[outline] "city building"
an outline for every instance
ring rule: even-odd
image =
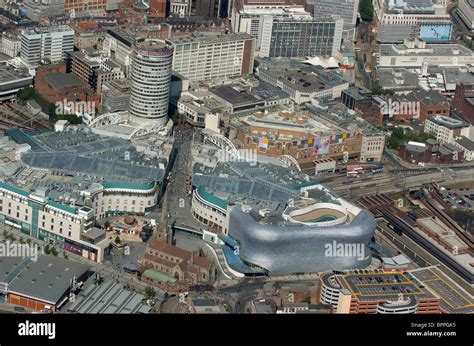
[[[441,143],[451,143],[453,139],[462,136],[469,138],[471,138],[471,126],[467,123],[460,120],[444,116],[435,115],[427,118],[425,122],[424,132],[434,135],[436,140]]]
[[[64,0],[64,11],[67,13],[72,13],[70,12],[78,13],[86,11],[101,9],[105,10],[107,7],[108,0]]]
[[[38,255],[38,259],[35,261],[28,257],[24,258],[18,257],[2,257],[0,264],[0,277],[2,278],[0,294],[5,296],[5,301],[12,304],[38,312],[51,313],[57,312],[69,299],[72,292],[71,287],[87,279],[88,265],[78,263],[50,255]]]
[[[157,239],[151,239],[148,243],[144,256],[140,261],[142,275],[141,276],[142,281],[168,291],[183,291],[194,285],[201,284],[213,284],[216,278],[217,270],[214,264],[209,260],[199,251],[194,253],[177,247]]]
[[[372,260],[366,246],[375,229],[375,223],[367,211],[359,209],[319,184],[313,181],[293,167],[289,167],[276,160],[254,161],[237,159],[218,162],[216,153],[212,156],[211,151],[206,146],[198,145],[193,153],[195,162],[193,180],[194,189],[192,204],[193,216],[207,227],[203,238],[219,245],[225,260],[224,264],[235,276],[283,275],[297,273],[312,273],[331,268],[365,268]],[[334,241],[342,244],[357,243],[360,251],[358,257],[354,253],[345,257],[332,256],[326,246]]]
[[[46,63],[52,64],[57,63],[65,59],[67,52],[72,52],[74,48],[74,30],[67,26],[51,26],[49,27],[38,27],[31,29],[23,30],[21,34],[21,47],[20,56],[22,61],[27,65],[33,66]]]
[[[209,91],[190,91],[182,93],[177,103],[177,108],[179,113],[185,115],[186,122],[194,126],[204,127],[205,125],[206,116],[230,110],[230,108],[224,103],[220,101]]]
[[[379,67],[387,67],[392,68],[396,67],[421,68],[425,65],[431,65],[449,67],[459,67],[469,65],[474,65],[474,52],[462,45],[458,44],[428,44],[425,42],[417,39],[411,40],[405,39],[403,44],[381,44],[379,47]]]
[[[145,296],[136,292],[127,289],[120,283],[111,280],[105,281],[97,285],[91,285],[77,295],[74,302],[67,308],[68,312],[83,314],[118,314],[122,313],[133,314],[145,314],[150,312],[151,306],[144,304]],[[106,294],[109,299],[102,299]]]
[[[35,87],[35,91],[45,100],[50,103],[55,104],[58,102],[62,104],[66,107],[65,103],[69,101],[74,103],[85,102],[91,107],[86,107],[85,111],[91,115],[95,113],[95,109],[99,106],[99,98],[89,86],[82,80],[74,74],[60,73],[50,73],[36,78]],[[73,111],[73,114],[80,112],[80,109]]]
[[[312,14],[315,16],[340,15],[344,22],[343,30],[345,38],[352,39],[355,37],[355,26],[357,22],[357,18],[359,7],[359,0],[343,0],[335,2],[330,0],[305,0],[307,5],[313,6]]]
[[[0,101],[5,101],[16,97],[17,94],[20,89],[31,86],[33,82],[33,76],[29,74],[26,69],[18,69],[6,64],[1,63],[0,66]]]
[[[463,156],[465,161],[470,161],[474,160],[474,142],[471,140],[463,136],[453,140],[451,143],[452,144],[456,147],[462,150],[464,154]]]
[[[361,271],[357,270],[340,274],[326,273],[321,276],[320,285],[320,303],[332,306],[334,312],[338,313],[365,314],[410,314],[414,313],[423,314],[441,314],[440,298],[429,290],[421,286],[411,277],[410,272],[388,272],[379,269],[370,271]]]
[[[282,155],[291,155],[300,165],[312,167],[317,159],[332,159],[339,163],[345,160],[356,160],[362,162],[380,162],[384,150],[385,136],[381,131],[346,109],[340,109],[328,107],[326,109],[308,105],[308,110],[296,112],[283,111],[264,114],[260,112],[245,116],[231,123],[235,130],[235,142],[245,150],[255,150],[258,154],[277,158]]]
[[[130,117],[133,117],[135,122],[139,122],[156,121],[165,124],[168,120],[168,112],[170,92],[171,73],[173,54],[173,49],[162,41],[154,39],[140,39],[135,42],[133,50],[131,69],[131,82],[129,108]]]
[[[65,0],[27,0],[22,3],[26,11],[26,16],[33,21],[40,22],[51,17],[60,16],[65,14]]]
[[[132,62],[133,48],[134,37],[126,32],[122,30],[118,29],[108,29],[104,39],[102,43],[102,49],[106,51],[109,57],[115,62],[116,62],[122,66],[125,72],[126,76],[130,76],[130,67]]]
[[[259,57],[294,57],[321,56],[326,57],[335,56],[340,48],[342,38],[343,20],[337,16],[318,17],[306,16],[293,15],[283,17],[263,16],[262,22],[261,41],[259,53]]]
[[[253,67],[255,44],[255,39],[249,35],[244,33],[220,35],[207,35],[196,33],[188,36],[171,38],[165,41],[174,49],[172,69],[187,78],[192,82],[197,81],[202,81],[248,75],[253,73]]]
[[[20,40],[17,35],[12,35],[4,34],[1,39],[0,52],[4,53],[13,58],[18,56],[20,52]]]
[[[455,87],[455,92],[454,96],[452,100],[452,104],[453,108],[458,115],[464,119],[474,125],[474,79],[472,84],[459,83]]]
[[[448,99],[440,93],[436,91],[432,90],[424,91],[426,90],[415,90],[411,95],[414,102],[419,102],[419,114],[416,115],[420,121],[424,121],[431,115],[450,116],[450,103]]]
[[[117,79],[103,83],[101,94],[101,106],[105,113],[113,113],[118,112],[127,111],[129,107],[130,91],[130,81],[127,79]]]
[[[256,38],[256,52],[261,57],[296,57],[319,56],[334,56],[340,47],[343,28],[343,19],[338,16],[321,16],[316,17],[305,11],[304,1],[298,1],[288,0],[263,3],[246,0],[236,0],[233,7],[231,20],[233,32],[245,32]]]
[[[257,75],[259,79],[272,85],[280,88],[286,93],[290,95],[290,99],[296,103],[301,104],[309,102],[313,99],[330,100],[340,98],[342,91],[349,88],[349,83],[336,71],[327,71],[320,67],[307,65],[296,62],[282,63],[263,62],[258,64]]]
[[[95,50],[92,47],[81,51],[68,52],[67,68],[67,72],[75,74],[77,76],[83,81],[88,84],[91,89],[99,95],[101,94],[103,84],[106,82],[124,78],[125,75],[120,66],[112,61],[106,56],[100,52]]]
[[[474,31],[474,2],[471,0],[459,0],[458,6],[457,7],[456,12],[469,30]]]
[[[31,149],[23,153],[16,161],[21,163],[22,169],[15,174],[5,178],[1,189],[3,194],[0,212],[1,221],[19,229],[24,233],[59,246],[59,248],[99,262],[103,260],[103,251],[109,245],[104,231],[92,227],[95,220],[117,214],[142,215],[150,213],[160,201],[164,181],[169,169],[169,164],[174,158],[173,140],[169,138],[160,138],[156,135],[144,142],[138,139],[129,140],[118,138],[100,136],[84,126],[69,126],[61,132],[48,131],[34,135],[26,134],[17,129],[7,130],[7,135],[17,143],[27,143]],[[68,147],[68,151],[64,152],[64,147]]]
[[[185,17],[190,15],[191,13],[192,5],[192,1],[190,0],[170,0],[170,13],[171,15],[175,15],[181,17]]]
[[[266,208],[262,206],[249,206],[244,202],[229,208],[229,236],[238,241],[238,256],[244,262],[262,269],[270,275],[288,275],[296,273],[311,273],[329,270],[342,270],[350,268],[366,268],[371,262],[371,255],[367,245],[375,230],[375,222],[369,212],[358,208],[334,194],[320,184],[310,185],[309,183],[299,189],[300,198],[295,197],[275,209]]]
[[[419,38],[427,41],[444,42],[451,40],[452,24],[451,18],[447,10],[447,1],[427,0],[423,1],[409,0],[401,2],[388,0],[377,0],[373,2],[375,16],[379,22],[379,26],[377,34],[377,41],[384,43],[399,43],[408,38]]]
[[[414,164],[418,163],[451,164],[460,163],[464,161],[464,154],[463,150],[450,143],[439,143],[432,139],[428,139],[424,143],[409,141],[401,145],[400,147],[398,156],[407,161]]]
[[[84,50],[82,49],[97,47],[98,43],[99,45],[99,39],[102,37],[96,32],[83,32],[75,30],[76,32],[74,40],[74,45],[80,50]]]

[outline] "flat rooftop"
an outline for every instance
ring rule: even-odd
[[[426,44],[426,47],[420,51],[416,51],[420,49],[411,49],[407,48],[404,44],[381,44],[379,48],[380,55],[390,56],[394,56],[398,55],[403,56],[470,56],[474,55],[474,53],[470,49],[459,44]],[[459,53],[454,53],[457,51]]]
[[[12,257],[0,257],[0,280],[8,284],[8,288],[10,292],[32,297],[48,302],[55,305],[59,300],[70,287],[70,280],[74,277],[78,279],[89,270],[89,266],[53,256],[41,255],[36,262],[28,258]]]
[[[414,269],[409,272],[409,275],[420,281],[432,292],[441,299],[441,306],[447,313],[468,314],[474,313],[474,296],[460,286],[449,278],[437,267],[428,267],[426,268]]]

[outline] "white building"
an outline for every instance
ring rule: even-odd
[[[191,14],[191,10],[192,6],[191,0],[170,0],[170,14],[176,16],[183,17],[188,16]]]
[[[459,44],[436,44],[430,45],[417,39],[411,40],[405,39],[403,44],[381,44],[379,50],[379,67],[383,68],[386,67],[397,68],[408,67],[421,69],[425,65],[448,67],[459,67],[469,65],[474,65],[474,52],[471,50]]]
[[[437,0],[427,1],[423,3],[410,0],[401,1],[389,0],[373,0],[374,12],[381,25],[387,24],[408,25],[416,25],[422,23],[439,23],[443,22],[447,23],[451,23],[450,15],[446,12],[447,0]]]
[[[136,41],[133,52],[131,70],[131,83],[129,107],[129,113],[135,122],[145,122],[155,120],[165,124],[168,120],[168,109],[170,92],[171,74],[173,50],[162,41],[154,39],[143,39]]]
[[[3,53],[8,55],[12,57],[16,57],[19,55],[20,49],[20,41],[17,35],[3,35],[0,47],[0,51]]]
[[[472,131],[471,130],[472,125],[456,119],[444,116],[437,115],[429,117],[425,122],[424,132],[433,134],[438,142],[443,143],[453,143],[454,139],[461,136],[464,136],[470,139]]]
[[[74,48],[74,30],[67,26],[52,26],[48,27],[40,27],[32,29],[23,30],[21,34],[21,48],[20,55],[21,59],[26,65],[33,66],[38,65],[44,62],[53,64],[62,61],[66,56],[66,52],[72,52]]]
[[[297,3],[293,1],[266,2],[264,7],[261,3],[247,0],[236,0],[232,12],[231,20],[233,32],[245,32],[256,38],[256,51],[259,56],[265,57],[280,56],[285,57],[308,56],[314,56],[318,55],[329,56],[333,55],[338,51],[342,37],[343,21],[341,17],[335,16],[314,17],[311,13],[306,12],[304,3]]]
[[[464,160],[469,161],[470,161],[474,160],[474,142],[464,136],[454,139],[451,143],[455,146],[460,149],[464,152]]]
[[[102,262],[105,248],[110,244],[104,232],[93,228],[94,211],[86,207],[76,209],[41,196],[34,195],[8,184],[0,183],[0,224],[5,224],[17,228],[23,233],[52,244],[59,244],[65,250],[97,262]]]
[[[216,35],[204,35],[195,33],[189,36],[172,38],[167,40],[167,43],[174,48],[173,62],[172,69],[192,81],[203,81],[215,79],[220,79],[251,74],[253,72],[255,41],[250,35],[242,33],[238,34]]]

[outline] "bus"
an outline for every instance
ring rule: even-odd
[[[380,164],[374,167],[372,167],[371,171],[373,174],[380,173],[384,171],[384,164]]]

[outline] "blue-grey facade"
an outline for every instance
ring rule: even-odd
[[[372,215],[366,210],[361,210],[350,223],[332,227],[319,227],[293,223],[273,224],[260,222],[250,213],[245,212],[237,205],[230,210],[229,235],[240,243],[239,256],[244,262],[266,269],[270,275],[284,275],[304,272],[306,273],[363,268],[367,267],[371,261],[371,255],[367,246],[375,232],[376,222]],[[363,257],[356,255],[350,256],[344,255],[339,257],[337,252],[328,255],[328,247],[330,252],[336,244],[349,247],[353,246],[360,247]]]

